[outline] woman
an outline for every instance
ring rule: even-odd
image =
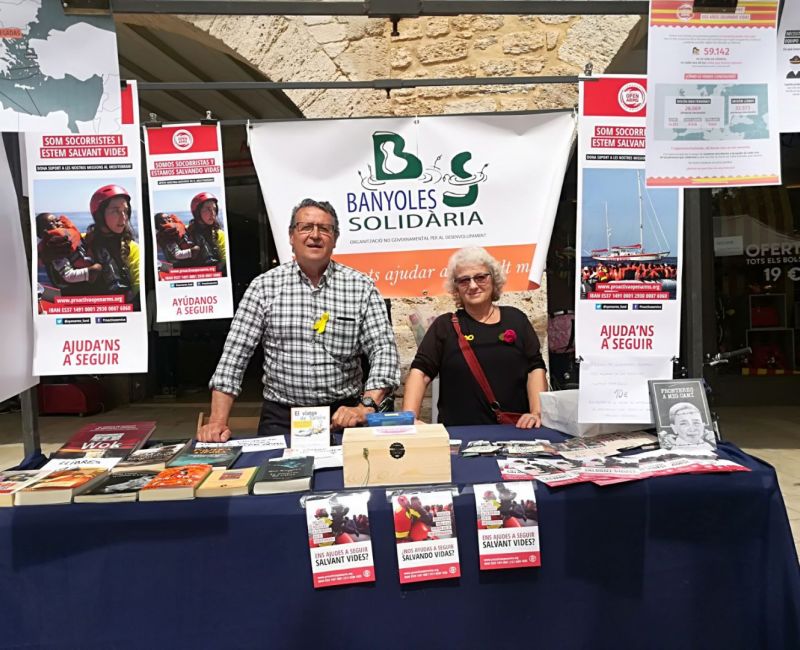
[[[201,192],[192,199],[190,207],[193,218],[187,229],[188,238],[192,244],[200,247],[192,266],[214,266],[219,273],[226,274],[226,255],[225,234],[218,219],[218,200],[213,194],[206,192]]]
[[[506,280],[504,272],[496,260],[483,248],[463,248],[452,256],[448,264],[446,287],[453,296],[458,309],[456,313],[462,334],[472,348],[502,411],[523,413],[516,426],[520,428],[541,427],[539,393],[547,390],[546,370],[536,335],[525,314],[516,308],[496,305]],[[450,314],[443,314],[434,321],[419,347],[405,385],[403,409],[413,411],[417,417],[426,387],[434,377],[440,374],[439,421],[448,426],[498,423],[495,414],[464,358]]]
[[[137,303],[139,291],[139,248],[130,223],[131,211],[130,196],[126,189],[116,185],[108,185],[98,189],[90,199],[90,211],[94,222],[87,230],[85,240],[88,256],[103,267],[94,281],[89,283],[88,295],[124,294],[127,303]]]

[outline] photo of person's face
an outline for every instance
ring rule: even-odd
[[[699,409],[688,409],[688,408],[677,413],[671,426],[678,439],[689,444],[697,444],[703,441],[704,425]]]
[[[202,204],[199,211],[200,219],[206,226],[210,226],[215,223],[218,212],[218,206],[216,201],[212,200],[208,200]]]
[[[111,232],[115,234],[120,234],[125,230],[130,214],[130,208],[125,197],[118,196],[111,199],[105,209],[104,214],[104,220],[106,228]]]

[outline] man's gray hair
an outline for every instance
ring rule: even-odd
[[[457,290],[456,279],[459,268],[472,265],[483,265],[491,275],[493,280],[492,299],[493,303],[499,299],[506,281],[506,273],[498,262],[483,247],[465,247],[453,254],[448,262],[445,288],[453,297],[458,307],[462,306]]]
[[[290,232],[296,225],[296,215],[298,211],[304,208],[312,207],[320,209],[330,215],[334,221],[334,234],[337,238],[340,234],[339,227],[339,221],[336,212],[331,203],[324,201],[319,201],[309,198],[304,198],[301,202],[294,207],[292,211],[289,227]]]

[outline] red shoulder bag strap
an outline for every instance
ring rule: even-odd
[[[474,352],[465,339],[461,330],[457,315],[454,312],[451,317],[451,321],[456,332],[459,345],[468,366],[487,399],[493,411],[499,411],[500,407],[478,360]]]

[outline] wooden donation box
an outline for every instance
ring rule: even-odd
[[[343,464],[344,484],[346,488],[369,486],[393,486],[398,485],[447,483],[451,482],[451,464],[448,433],[442,424],[348,428],[343,433]]]

